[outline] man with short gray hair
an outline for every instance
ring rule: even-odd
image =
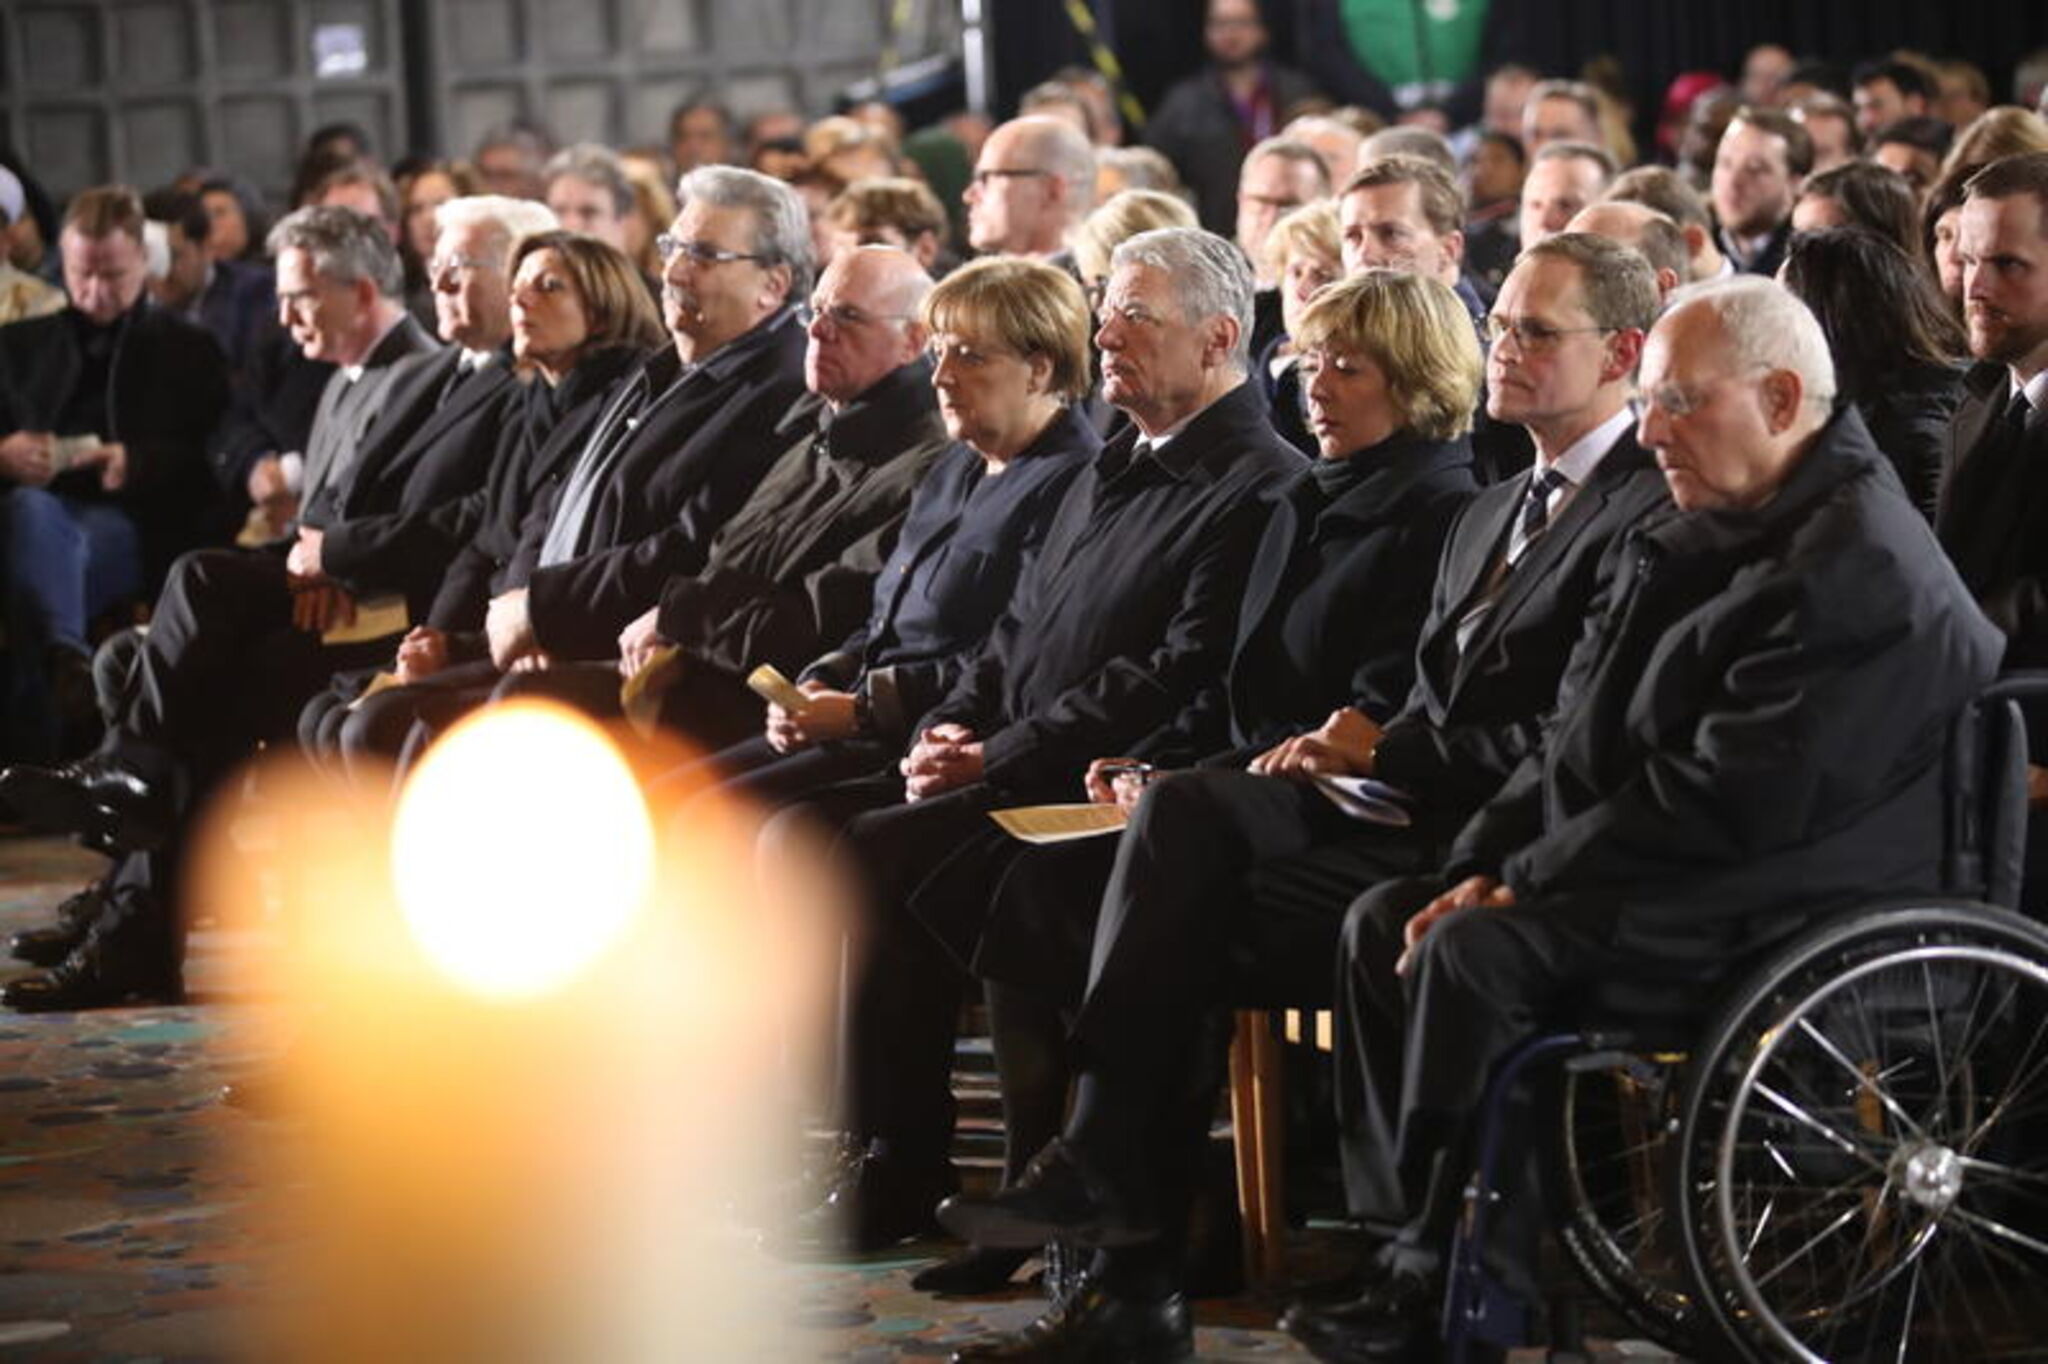
[[[1644,346],[1640,441],[1653,450],[1675,506],[1638,524],[1604,565],[1604,604],[1575,648],[1541,745],[1457,837],[1439,874],[1380,884],[1351,907],[1341,988],[1366,1011],[1344,1035],[1395,1121],[1380,1153],[1385,1223],[1398,1228],[1379,1253],[1382,1280],[1349,1307],[1290,1312],[1287,1327],[1324,1361],[1423,1357],[1442,1319],[1442,1263],[1458,1213],[1480,1099],[1494,1064],[1543,1027],[1584,1008],[1631,1015],[1710,998],[1734,968],[1822,913],[1870,893],[1936,893],[1942,888],[1943,746],[1953,721],[1997,672],[2004,643],[1945,561],[1853,408],[1832,409],[1833,371],[1819,323],[1775,281],[1750,278],[1683,289]]]
[[[624,382],[556,496],[526,584],[491,602],[486,622],[492,661],[502,671],[523,658],[605,659],[614,657],[618,635],[655,599],[668,577],[701,568],[711,537],[752,491],[781,447],[772,432],[803,392],[804,333],[795,310],[812,285],[813,260],[808,214],[794,191],[780,181],[740,168],[707,164],[681,178],[678,217],[656,244],[664,262],[662,313],[675,345],[652,356]]]
[[[848,989],[843,1022],[851,1106],[865,1129],[852,1133],[882,1153],[865,1172],[861,1197],[887,1192],[890,1216],[862,1218],[900,1238],[930,1224],[932,1205],[957,1186],[946,1155],[953,1117],[947,1078],[964,973],[943,945],[957,923],[979,920],[1014,847],[985,818],[991,808],[1073,798],[1092,759],[1104,753],[1146,754],[1178,713],[1205,715],[1221,726],[1228,708],[1221,695],[1244,576],[1268,512],[1267,493],[1302,460],[1267,424],[1264,401],[1246,366],[1252,287],[1249,267],[1230,240],[1196,228],[1143,232],[1117,247],[1098,317],[1105,397],[1132,421],[1075,480],[1008,612],[951,692],[924,717],[899,768],[777,817],[770,837],[812,819],[838,827],[837,855],[861,888],[863,965]],[[1197,741],[1225,743],[1220,728]]]

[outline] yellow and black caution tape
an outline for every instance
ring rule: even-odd
[[[1065,9],[1072,25],[1089,47],[1092,63],[1110,84],[1124,119],[1133,129],[1143,126],[1145,114],[1142,106],[1126,87],[1120,63],[1114,53],[1102,40],[1092,12],[1085,0],[1065,0]]]

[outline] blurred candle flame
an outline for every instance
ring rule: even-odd
[[[428,957],[457,983],[486,997],[517,998],[547,993],[571,981],[614,944],[646,901],[654,864],[654,834],[645,803],[623,757],[591,722],[556,706],[523,702],[482,708],[430,748],[401,793],[392,835],[392,876],[407,925]]]

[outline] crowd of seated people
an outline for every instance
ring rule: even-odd
[[[79,836],[108,866],[10,950],[36,970],[0,985],[5,1007],[50,1012],[180,998],[193,831],[258,748],[300,752],[330,781],[383,792],[465,714],[539,696],[698,754],[648,788],[680,830],[707,786],[751,803],[767,869],[819,849],[855,907],[840,995],[832,1144],[782,1237],[865,1251],[945,1228],[966,1248],[918,1277],[934,1293],[993,1290],[1049,1241],[1091,1257],[1028,1328],[963,1346],[956,1359],[1183,1359],[1192,1349],[1189,1228],[1235,1007],[1334,1008],[1336,1154],[1361,1244],[1358,1298],[1291,1311],[1285,1326],[1323,1360],[1427,1360],[1479,1086],[1493,1060],[1588,994],[1695,1009],[1761,948],[1868,889],[1939,889],[1939,737],[1999,669],[2048,664],[2048,124],[1909,52],[1843,71],[1759,47],[1736,82],[1686,72],[1641,165],[1615,93],[1503,65],[1469,128],[1438,111],[1336,108],[1267,54],[1255,6],[1214,0],[1205,70],[1176,89],[1141,150],[1099,75],[1062,70],[998,125],[964,114],[913,132],[878,104],[819,120],[686,102],[655,146],[555,145],[529,124],[491,129],[469,155],[382,162],[360,128],[317,133],[279,216],[234,172],[205,167],[149,192],[99,185],[57,207],[19,160],[0,155],[0,799],[10,820]],[[1007,1129],[1002,1187],[964,1195],[952,1162],[954,1034],[969,998],[987,1001]],[[1014,841],[989,814],[1046,802],[1115,808],[1107,835],[1048,848]],[[1362,820],[1330,796],[1330,778],[1374,778],[1406,802],[1399,825]],[[1507,1256],[1506,1282],[1533,1295],[1533,1266]]]

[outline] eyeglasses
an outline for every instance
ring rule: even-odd
[[[1001,178],[1032,178],[1049,176],[1051,172],[1041,169],[1007,168],[987,168],[974,170],[970,178],[973,187],[985,189],[990,180]]]
[[[769,262],[775,258],[770,254],[731,251],[703,241],[681,239],[671,234],[664,233],[655,238],[656,253],[665,264],[670,263],[679,255],[685,256],[696,266],[711,266],[740,261]]]
[[[478,258],[459,254],[446,256],[435,256],[427,262],[427,272],[430,280],[439,280],[452,273],[467,275],[479,272],[487,268],[488,263]]]
[[[1576,334],[1604,334],[1617,329],[1597,326],[1561,328],[1530,320],[1491,315],[1486,319],[1486,330],[1490,341],[1496,345],[1511,334],[1519,350],[1526,354],[1543,354],[1554,350],[1565,336]]]
[[[821,305],[814,302],[798,305],[797,316],[800,324],[807,328],[822,322],[828,324],[834,329],[863,327],[875,323],[908,321],[911,314],[872,314],[848,304]]]

